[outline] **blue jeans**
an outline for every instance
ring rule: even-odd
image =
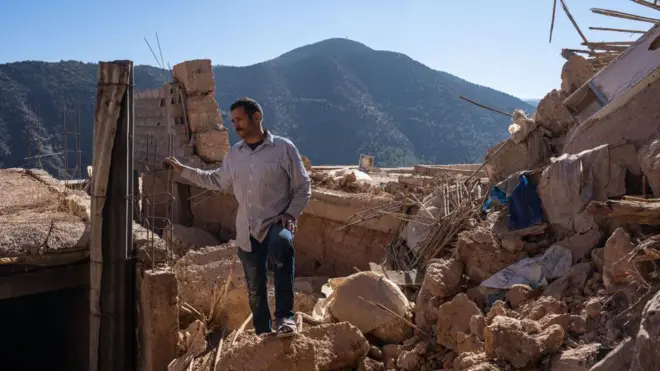
[[[278,325],[284,320],[292,320],[294,315],[293,309],[294,297],[293,285],[294,281],[294,268],[295,256],[292,233],[279,224],[273,223],[270,228],[264,241],[260,242],[251,237],[251,253],[238,248],[238,254],[243,266],[248,288],[248,297],[253,316],[253,324],[256,334],[272,332],[272,322],[267,293],[267,260],[270,258],[274,275],[275,297],[275,315]]]

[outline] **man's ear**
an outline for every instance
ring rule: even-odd
[[[261,113],[259,112],[255,112],[252,117],[253,121],[256,123],[260,123],[261,121]]]

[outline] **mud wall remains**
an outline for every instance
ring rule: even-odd
[[[354,267],[363,270],[369,269],[368,262],[381,262],[385,256],[384,247],[392,240],[400,222],[398,219],[388,216],[360,223],[341,230],[336,230],[345,225],[354,214],[387,202],[389,198],[372,196],[364,194],[349,194],[326,190],[314,190],[309,204],[298,222],[298,232],[295,238],[296,256],[296,275],[301,276],[340,276],[354,273]],[[238,204],[233,195],[215,193],[191,186],[191,198],[190,209],[193,219],[193,225],[219,235],[221,239],[235,238],[235,220]]]

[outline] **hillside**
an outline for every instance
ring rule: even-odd
[[[375,154],[378,166],[398,166],[419,163],[453,163],[479,161],[487,148],[507,135],[508,119],[471,105],[459,99],[458,95],[464,95],[487,105],[510,111],[516,108],[533,111],[533,107],[514,97],[488,88],[473,84],[447,73],[433,70],[403,54],[386,51],[377,51],[357,42],[344,39],[330,39],[293,50],[275,59],[246,67],[216,66],[217,101],[224,110],[239,96],[251,96],[261,103],[265,111],[265,125],[275,133],[291,138],[314,164],[355,164],[360,153]],[[66,61],[55,63],[27,61],[0,65],[0,167],[33,166],[37,160],[26,159],[27,155],[60,153],[63,147],[63,106],[73,107],[74,100],[80,102],[81,146],[83,166],[92,163],[91,142],[97,68],[95,64]],[[157,88],[167,80],[169,72],[149,66],[136,66],[136,89]],[[42,157],[41,163],[52,172],[63,163],[61,155]],[[74,149],[74,135],[68,135],[68,148]],[[75,156],[70,154],[69,163],[75,163]]]

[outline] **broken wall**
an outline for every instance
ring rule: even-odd
[[[391,242],[400,223],[399,219],[389,216],[384,216],[378,219],[363,222],[341,230],[337,229],[352,221],[351,217],[357,213],[387,202],[389,198],[369,196],[365,194],[348,194],[326,190],[314,190],[310,201],[298,223],[298,231],[295,238],[296,258],[296,272],[297,276],[346,275],[354,272],[353,266],[365,270],[369,269],[368,262],[381,262],[385,256],[384,247]],[[235,238],[235,220],[238,204],[233,195],[214,193],[191,185],[191,211],[194,226],[202,228],[214,233],[222,239]]]

